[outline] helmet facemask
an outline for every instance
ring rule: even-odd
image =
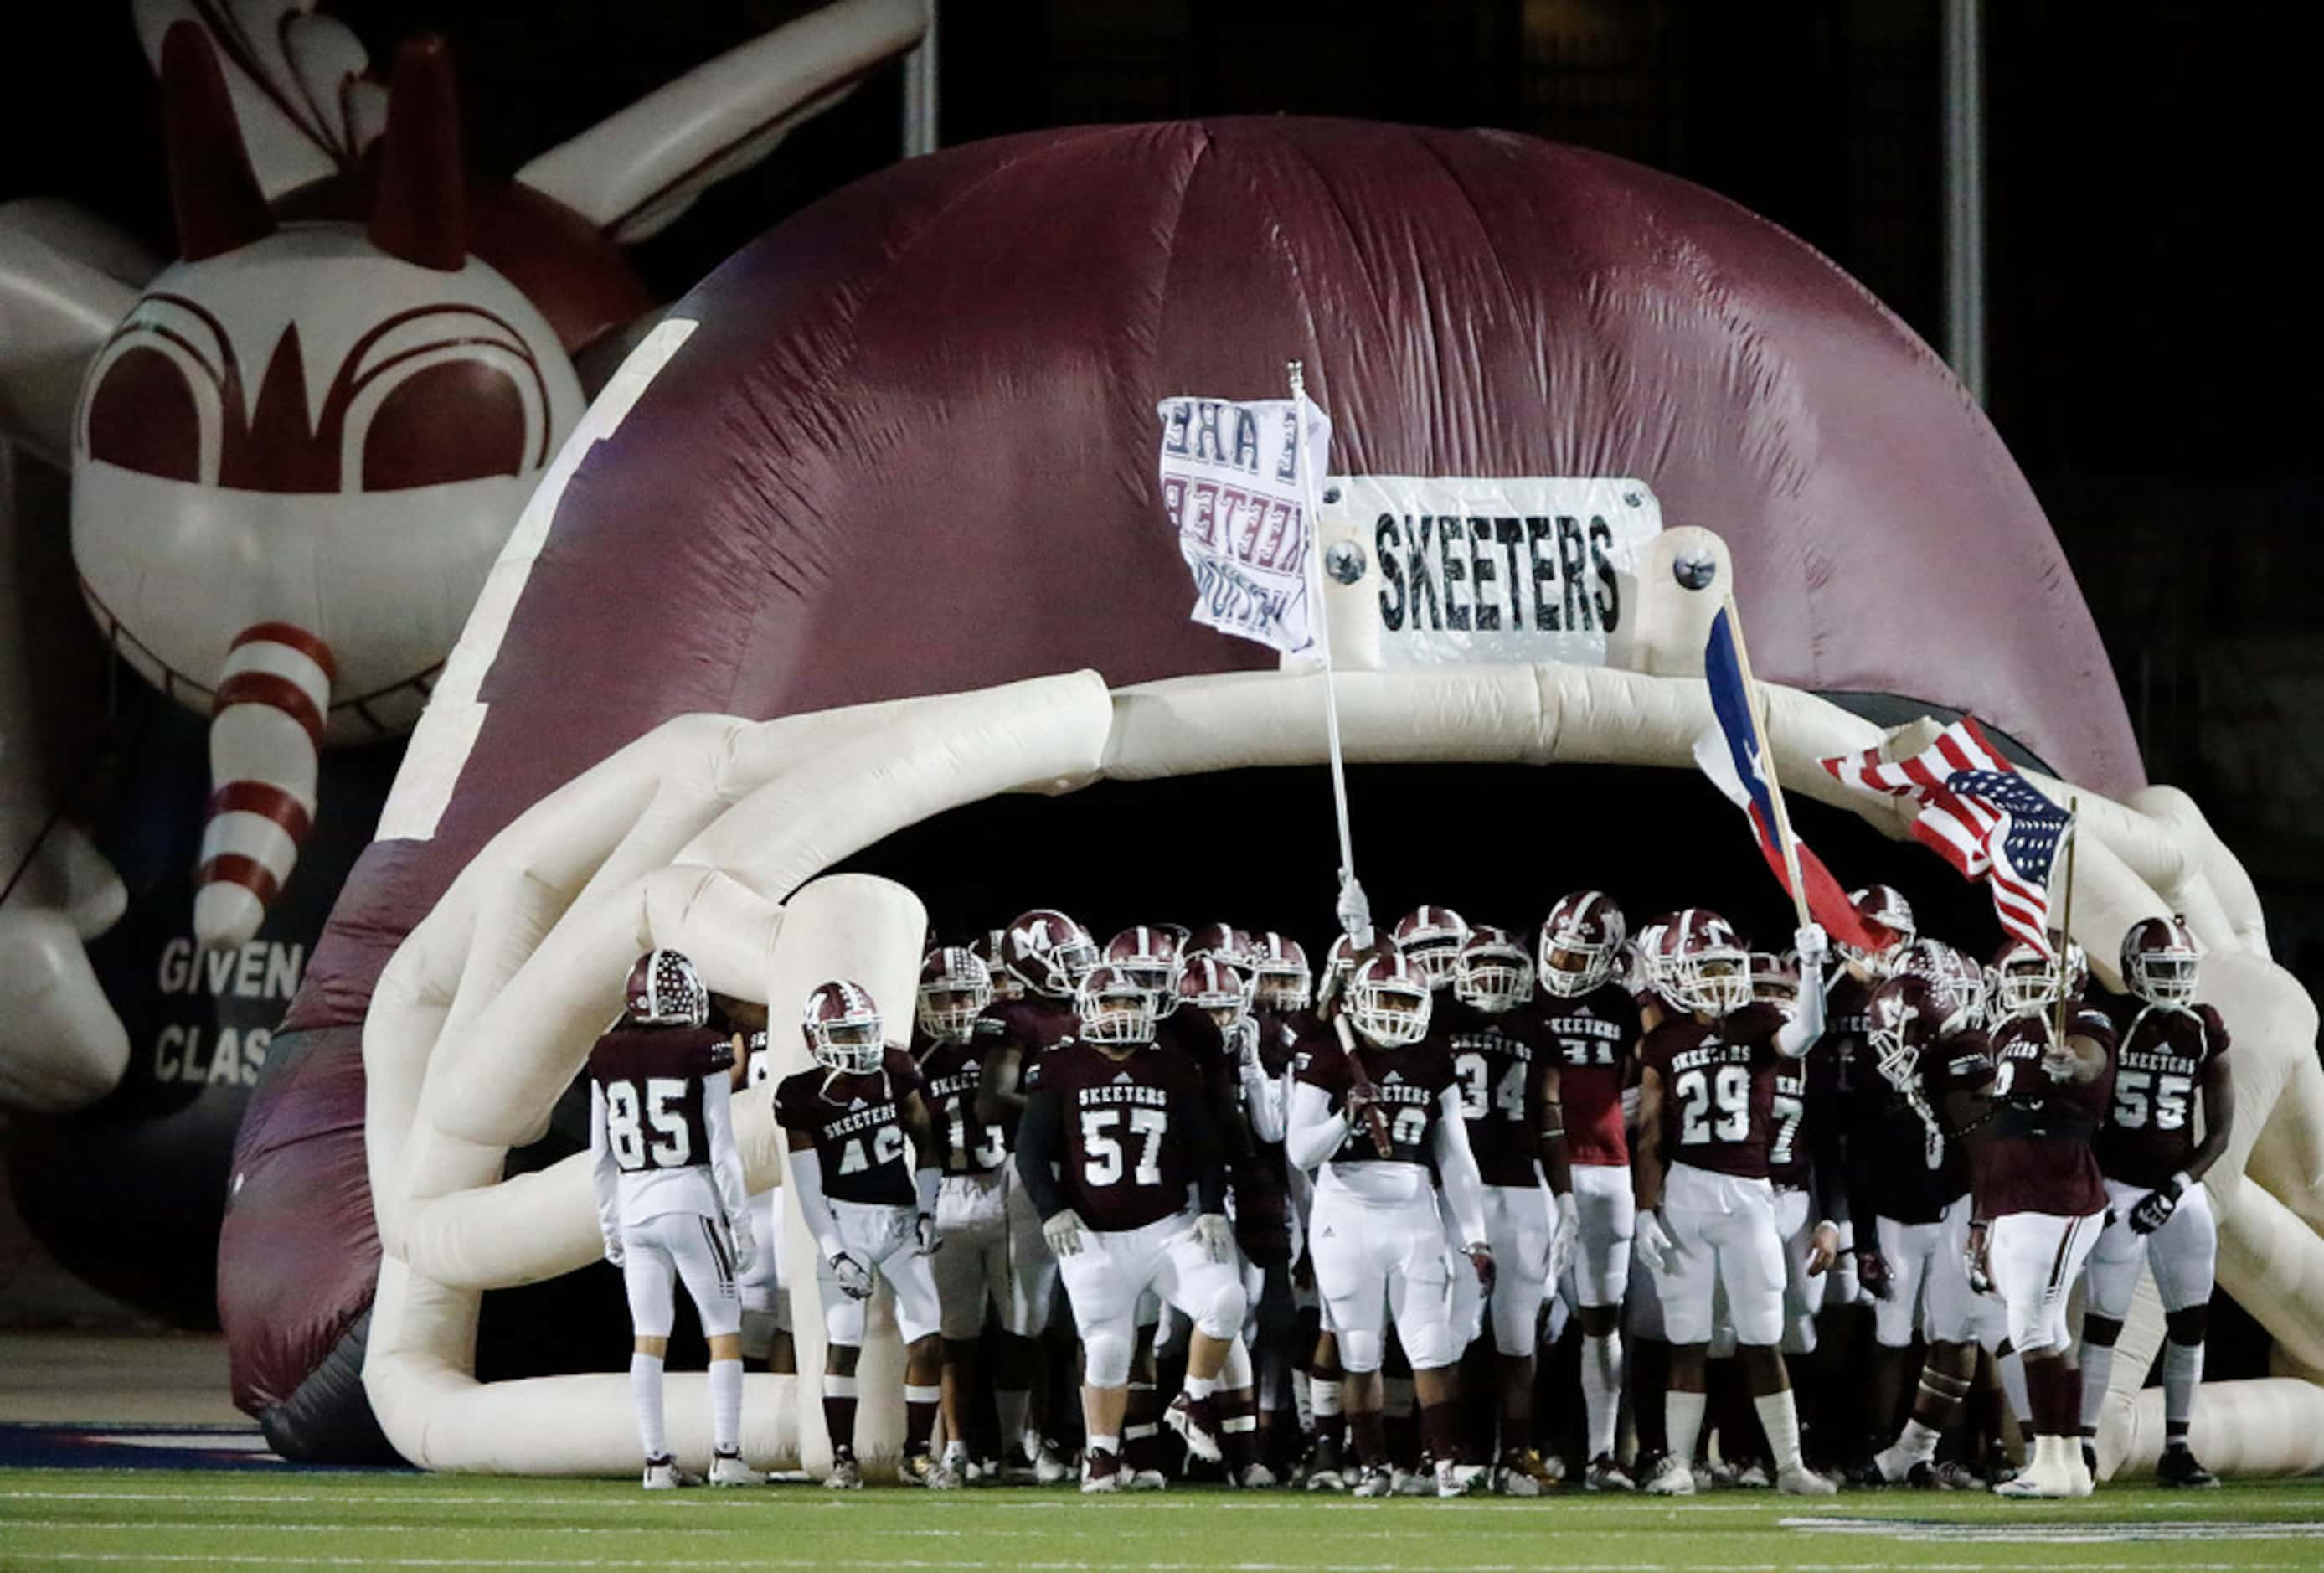
[[[1678,958],[1670,965],[1670,982],[1680,1002],[1690,1009],[1717,1017],[1728,1015],[1752,1003],[1752,989],[1748,954],[1736,947],[1714,946]]]
[[[1157,1017],[1157,997],[1114,967],[1106,967],[1102,976],[1093,977],[1086,974],[1075,996],[1080,1035],[1085,1041],[1104,1045],[1143,1045],[1152,1041]]]
[[[834,1072],[853,1075],[870,1074],[881,1069],[884,1054],[881,1023],[877,1015],[815,1021],[810,1029],[815,1058],[821,1066]]]
[[[1522,949],[1514,945],[1474,945],[1464,947],[1456,958],[1452,987],[1456,997],[1488,1014],[1500,1014],[1517,1008],[1530,997],[1534,978],[1532,963]]]
[[[1399,979],[1376,980],[1359,976],[1351,987],[1347,1011],[1351,1023],[1367,1041],[1383,1049],[1417,1044],[1427,1033],[1432,1010],[1432,994],[1414,983]]]

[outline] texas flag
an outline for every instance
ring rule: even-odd
[[[1729,607],[1722,607],[1712,622],[1705,652],[1705,674],[1718,726],[1699,735],[1692,750],[1699,766],[1725,796],[1745,811],[1766,859],[1787,893],[1793,893],[1774,796],[1778,790],[1763,761],[1762,742]],[[1805,843],[1794,835],[1792,839],[1810,912],[1833,940],[1874,951],[1883,948],[1888,936],[1876,936],[1858,915],[1844,891]]]

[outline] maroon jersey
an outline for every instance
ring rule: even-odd
[[[998,1124],[986,1124],[977,1120],[974,1106],[985,1050],[975,1039],[967,1044],[938,1041],[916,1033],[912,1050],[924,1083],[943,1171],[948,1174],[982,1174],[992,1171],[1005,1162],[1009,1151],[1006,1133]]]
[[[1782,1061],[1773,1044],[1785,1020],[1779,1007],[1760,1001],[1705,1026],[1690,1014],[1668,1019],[1646,1033],[1640,1050],[1643,1065],[1656,1071],[1662,1081],[1663,1147],[1666,1161],[1750,1179],[1766,1179],[1775,1129],[1775,1078]]]
[[[2186,1164],[2196,1146],[2193,1116],[2208,1067],[2227,1055],[2230,1039],[2218,1012],[2207,1004],[2183,1008],[2148,1004],[2131,997],[2107,1001],[2121,1035],[2111,1106],[2095,1146],[2104,1176],[2120,1182],[2150,1188],[2162,1185]]]
[[[1068,1002],[1041,997],[1029,997],[1017,1001],[995,1001],[978,1017],[971,1042],[982,1063],[991,1063],[1003,1048],[1014,1046],[1020,1051],[1019,1092],[1030,1089],[1030,1069],[1043,1054],[1071,1034],[1076,1027],[1075,1014]],[[1013,1110],[1003,1127],[1004,1140],[1013,1145],[1015,1115]]]
[[[1389,1152],[1384,1157],[1379,1151],[1367,1121],[1355,1121],[1342,1148],[1327,1161],[1336,1164],[1390,1162],[1431,1166],[1443,1091],[1455,1084],[1452,1064],[1433,1037],[1415,1045],[1393,1048],[1361,1045],[1357,1050],[1362,1073],[1369,1078],[1390,1136]],[[1314,1042],[1308,1062],[1296,1073],[1297,1081],[1325,1089],[1335,1109],[1342,1106],[1357,1073],[1334,1033],[1327,1032]]]
[[[1495,1017],[1449,996],[1434,1007],[1428,1041],[1448,1058],[1459,1094],[1470,1144],[1484,1185],[1530,1188],[1539,1185],[1538,1153],[1544,1084],[1549,1059],[1546,1037],[1538,1022],[1522,1009]]]
[[[1560,1094],[1570,1161],[1575,1164],[1626,1167],[1630,1160],[1622,1112],[1622,1095],[1641,1023],[1637,1001],[1618,985],[1609,982],[1576,999],[1540,996],[1526,1010],[1539,1024],[1560,1075]]]
[[[1313,1011],[1305,1009],[1286,1013],[1262,1007],[1253,1009],[1252,1017],[1259,1026],[1259,1055],[1263,1068],[1270,1077],[1279,1077],[1295,1068],[1302,1041],[1319,1032],[1329,1034]]]
[[[2090,1083],[2055,1082],[2042,1063],[2050,1041],[2051,1012],[2012,1016],[1993,1033],[1993,1115],[1976,1161],[1977,1212],[1983,1217],[2030,1212],[2072,1217],[2102,1212],[2107,1200],[2092,1143],[2112,1096],[2116,1031],[2103,1012],[2080,1002],[2070,1010],[2067,1035],[2090,1037],[2107,1050],[2107,1068]]]
[[[1064,1146],[1058,1178],[1063,1198],[1089,1228],[1102,1232],[1133,1231],[1185,1210],[1199,1171],[1214,1155],[1189,1152],[1188,1131],[1208,1128],[1208,1115],[1200,1107],[1206,1096],[1194,1065],[1184,1053],[1157,1043],[1118,1059],[1098,1046],[1071,1037],[1051,1048],[1029,1074],[1033,1089],[1058,1097]]]
[[[709,1166],[713,1154],[704,1111],[704,1078],[730,1070],[734,1061],[732,1040],[709,1029],[625,1027],[606,1033],[592,1049],[586,1070],[606,1100],[606,1134],[619,1170],[626,1172]]]
[[[823,1188],[828,1198],[859,1204],[908,1207],[917,1205],[912,1157],[904,1122],[905,1105],[912,1094],[926,1096],[919,1069],[907,1053],[890,1048],[880,1071],[862,1075],[835,1074],[819,1066],[794,1074],[778,1084],[773,1103],[777,1123],[786,1131],[809,1136],[821,1164]]]
[[[1810,1059],[1786,1059],[1779,1056],[1773,1073],[1767,1161],[1769,1180],[1780,1189],[1807,1189],[1812,1175],[1812,1156],[1807,1136],[1812,1071]]]
[[[1910,1099],[1875,1071],[1853,1085],[1845,1107],[1850,1131],[1850,1170],[1859,1227],[1868,1227],[1868,1217],[1876,1215],[1910,1225],[1940,1222],[1946,1208],[1970,1189],[1966,1143],[1948,1126],[1948,1104],[1958,1093],[1980,1088],[1993,1078],[1990,1041],[1983,1032],[1971,1030],[1956,1033],[1922,1052],[1917,1085],[1922,1105],[1938,1121],[1937,1164],[1930,1165],[1930,1126]]]

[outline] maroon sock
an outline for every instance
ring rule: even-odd
[[[2062,1358],[2052,1363],[2061,1367],[2058,1378],[2060,1413],[2064,1421],[2060,1433],[2070,1437],[2081,1435],[2080,1417],[2082,1411],[2082,1374],[2080,1368]]]
[[[858,1400],[854,1395],[836,1396],[826,1394],[823,1399],[827,1433],[835,1456],[853,1456],[853,1443]]]
[[[2070,1411],[2064,1402],[2065,1364],[2061,1357],[2025,1362],[2029,1405],[2036,1435],[2071,1436],[2080,1431],[2079,1403]]]
[[[1129,1383],[1122,1435],[1121,1461],[1134,1473],[1159,1469],[1161,1462],[1157,1402],[1154,1383],[1134,1380]]]
[[[904,1450],[905,1458],[918,1457],[927,1453],[936,1417],[939,1407],[937,1402],[918,1402],[908,1401]]]
[[[1458,1462],[1461,1457],[1461,1426],[1460,1407],[1456,1401],[1420,1405],[1419,1424],[1425,1449],[1434,1460],[1443,1463]]]
[[[1222,1391],[1217,1394],[1214,1411],[1220,1420],[1222,1448],[1225,1464],[1231,1469],[1240,1470],[1253,1462],[1257,1457],[1258,1423],[1253,1392],[1246,1389],[1233,1392]]]
[[[1349,1412],[1345,1417],[1350,1439],[1359,1463],[1368,1467],[1386,1466],[1388,1457],[1384,1416],[1379,1409]]]

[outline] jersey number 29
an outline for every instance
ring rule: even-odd
[[[1682,1104],[1681,1144],[1687,1145],[1743,1142],[1749,1136],[1751,1078],[1748,1068],[1738,1065],[1717,1066],[1714,1074],[1697,1068],[1679,1074],[1674,1087]]]

